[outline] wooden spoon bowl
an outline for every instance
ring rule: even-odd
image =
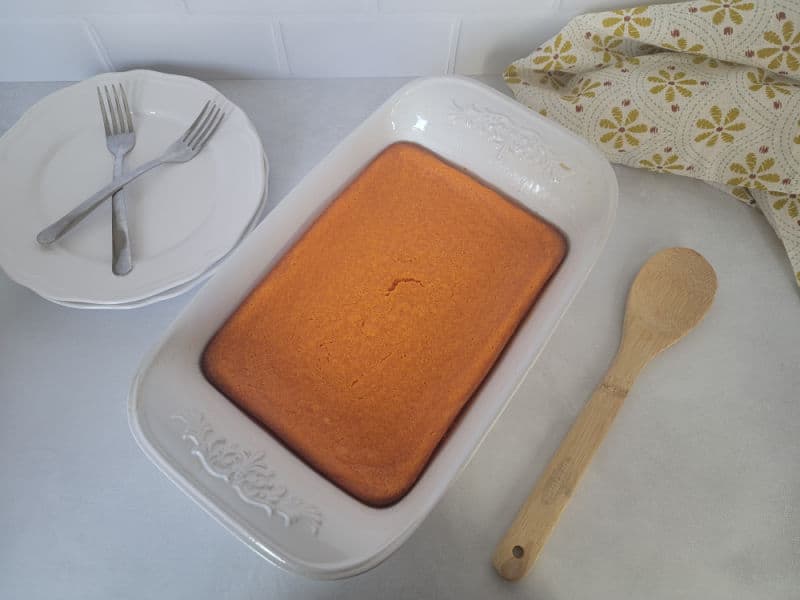
[[[668,248],[651,257],[639,271],[629,291],[623,333],[623,341],[633,334],[643,334],[647,331],[655,353],[662,351],[676,342],[697,325],[711,306],[717,287],[716,275],[712,267],[699,253],[687,248]]]

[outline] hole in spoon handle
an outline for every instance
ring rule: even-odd
[[[516,581],[521,579],[528,573],[536,559],[536,552],[529,547],[525,542],[505,539],[496,549],[493,558],[493,564],[496,570],[501,577],[509,581]]]

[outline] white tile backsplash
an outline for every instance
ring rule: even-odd
[[[173,13],[177,14],[185,12],[185,6],[182,0],[0,0],[0,18],[5,18],[13,16],[34,17],[48,17],[64,15],[79,16],[90,14],[108,14]]]
[[[512,11],[516,12],[525,11],[529,12],[536,11],[550,12],[559,0],[378,0],[379,10],[386,12],[450,12],[465,15],[479,13],[500,15],[504,12]]]
[[[293,74],[305,77],[364,77],[388,75],[405,76],[444,74],[449,71],[449,61],[452,35],[457,24],[456,19],[427,16],[425,18],[409,17],[297,19],[280,22],[289,68]]]
[[[502,72],[511,62],[529,54],[541,43],[549,38],[567,22],[567,17],[559,14],[521,14],[498,16],[469,16],[462,19],[455,65],[455,71],[462,74],[473,75]]]
[[[268,19],[229,17],[219,18],[197,17],[165,18],[149,17],[95,17],[90,20],[108,54],[113,68],[120,70],[143,67],[208,79],[267,78],[285,76],[287,72],[282,68],[272,23]]]
[[[672,3],[684,0],[654,0],[650,2],[646,0],[561,0],[558,9],[568,16],[591,12],[597,12],[615,9],[633,7],[650,3]]]
[[[303,13],[317,14],[324,13],[349,13],[366,11],[373,0],[327,0],[323,2],[315,0],[185,0],[189,11],[193,13],[237,13],[260,14]]]
[[[0,81],[66,81],[82,79],[106,71],[108,67],[94,43],[85,24],[79,21],[61,20],[43,20],[0,21]]]
[[[538,43],[551,36],[575,14],[639,4],[641,0],[0,0],[0,80],[75,80],[109,68],[123,69],[143,66],[207,78],[418,76],[454,72],[464,74],[497,74],[514,59],[527,55]]]

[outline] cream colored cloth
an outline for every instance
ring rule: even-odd
[[[734,196],[761,209],[783,243],[800,285],[800,0],[699,0],[691,2],[647,6],[579,16],[533,53],[509,66],[504,76],[518,100],[593,142],[614,162],[655,171],[695,177],[729,190]]]

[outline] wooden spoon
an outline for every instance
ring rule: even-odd
[[[625,314],[622,338],[617,354],[602,382],[596,389],[561,444],[503,538],[495,549],[493,564],[500,575],[509,580],[517,580],[523,577],[533,565],[594,454],[610,427],[637,375],[653,357],[676,342],[698,324],[711,306],[717,287],[716,275],[710,264],[697,252],[684,248],[671,248],[662,251],[650,258],[638,273],[629,292]]]

